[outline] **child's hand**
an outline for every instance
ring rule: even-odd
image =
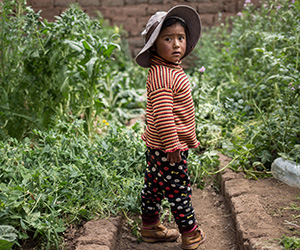
[[[174,163],[179,163],[181,160],[181,156],[179,148],[178,150],[177,150],[173,152],[168,152],[167,155],[167,159],[171,164]]]

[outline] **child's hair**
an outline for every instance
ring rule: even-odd
[[[187,37],[188,35],[188,28],[185,22],[182,18],[174,16],[170,16],[172,17],[167,18],[164,22],[163,24],[160,32],[164,30],[166,28],[176,23],[179,23],[184,29]]]

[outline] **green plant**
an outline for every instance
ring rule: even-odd
[[[17,237],[17,230],[11,226],[4,225],[0,225],[0,250],[7,250],[11,249],[14,244],[15,244]]]
[[[284,249],[292,250],[296,250],[300,248],[300,238],[294,237],[288,237],[284,235],[283,235],[280,240],[280,244],[284,246]]]
[[[35,13],[30,7],[26,7],[26,0],[17,0],[11,1],[5,0],[1,3],[1,23],[2,27],[0,40],[1,52],[1,70],[0,75],[1,83],[0,87],[2,91],[0,95],[1,103],[0,115],[1,119],[1,137],[12,136],[18,138],[23,138],[34,128],[43,129],[51,127],[57,119],[70,119],[70,114],[76,117],[83,114],[87,121],[87,131],[91,134],[94,113],[100,111],[95,106],[103,105],[97,96],[101,94],[99,87],[109,73],[108,61],[112,59],[112,54],[119,46],[120,38],[114,34],[121,31],[116,27],[106,27],[102,30],[103,19],[92,20],[76,5],[72,5],[52,23],[42,20],[39,13]]]
[[[236,159],[230,164],[236,169],[244,171],[251,176],[268,174],[272,161],[280,155],[293,160],[299,162],[299,150],[300,134],[295,124],[299,124],[299,41],[300,21],[298,13],[300,8],[299,1],[279,1],[265,1],[259,8],[255,8],[250,1],[246,1],[243,11],[231,19],[232,26],[226,23],[204,33],[202,37],[202,44],[197,49],[200,66],[205,66],[206,72],[199,79],[197,69],[192,71],[196,83],[194,93],[198,134],[199,139],[207,148],[211,145],[217,148],[223,147],[222,152]]]
[[[85,122],[80,119],[70,124],[61,122],[53,129],[48,132],[35,131],[35,141],[27,138],[20,142],[12,138],[6,142],[0,142],[0,153],[1,157],[0,164],[1,173],[0,178],[0,224],[10,225],[17,228],[20,240],[40,238],[39,242],[44,245],[43,249],[58,248],[61,242],[61,234],[70,223],[77,223],[84,219],[90,219],[96,217],[104,217],[114,214],[139,211],[139,196],[140,188],[143,177],[143,160],[145,147],[139,135],[140,127],[138,123],[130,129],[123,127],[118,127],[112,124],[107,125],[106,132],[95,136],[90,140],[84,131]]]

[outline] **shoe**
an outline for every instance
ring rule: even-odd
[[[142,240],[146,242],[152,243],[157,242],[169,242],[174,241],[178,238],[180,234],[179,233],[176,229],[168,229],[163,226],[159,220],[156,224],[152,225],[143,225],[141,231]]]
[[[198,227],[194,230],[194,231],[186,233],[182,233],[182,241],[181,248],[187,250],[193,250],[198,248],[206,239],[206,237],[203,231]]]

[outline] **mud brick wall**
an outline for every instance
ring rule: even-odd
[[[228,16],[235,15],[242,9],[245,0],[27,0],[28,5],[32,6],[35,11],[42,10],[42,17],[48,19],[48,21],[54,21],[54,16],[58,16],[63,11],[72,3],[79,3],[83,10],[91,16],[97,16],[97,11],[101,13],[105,19],[109,20],[111,25],[115,25],[122,26],[127,31],[128,35],[129,46],[133,55],[136,55],[139,50],[144,45],[140,35],[151,15],[152,15],[157,11],[166,11],[175,5],[182,4],[188,5],[196,9],[200,15],[203,26],[209,26],[217,25],[219,18],[223,19]],[[259,0],[252,0],[255,4],[259,4]]]

